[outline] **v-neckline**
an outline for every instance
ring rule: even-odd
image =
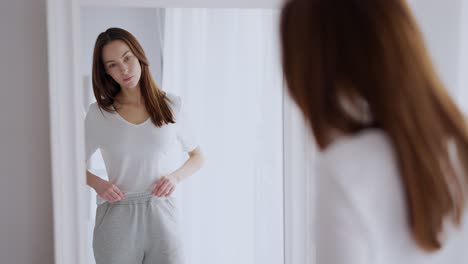
[[[127,120],[122,116],[121,116],[115,108],[113,104],[112,107],[114,109],[116,116],[120,119],[125,123],[131,126],[137,127],[141,126],[145,124],[150,120],[151,120],[151,116],[150,116],[144,121],[138,124],[133,123]]]

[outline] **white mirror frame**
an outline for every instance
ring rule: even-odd
[[[49,91],[51,142],[52,180],[54,224],[55,264],[87,264],[86,202],[86,190],[84,158],[84,126],[82,122],[82,82],[79,71],[80,59],[79,11],[81,6],[144,7],[217,8],[252,8],[277,9],[281,7],[283,0],[80,0],[47,0]],[[309,227],[312,219],[310,198],[312,191],[309,178],[303,175],[310,175],[314,153],[313,149],[303,147],[308,137],[307,133],[297,128],[302,121],[296,118],[288,118],[297,112],[287,97],[284,104],[284,163],[284,184],[285,188],[284,205],[285,264],[313,263],[313,246],[309,237]]]

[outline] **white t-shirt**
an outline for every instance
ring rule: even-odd
[[[155,126],[149,118],[143,123],[136,125],[127,121],[117,113],[109,113],[100,109],[96,102],[91,104],[85,118],[86,159],[88,162],[95,150],[100,149],[110,182],[114,184],[123,192],[127,194],[131,193],[151,191],[159,178],[176,170],[183,164],[182,152],[189,152],[196,148],[197,144],[184,118],[181,98],[167,93],[167,97],[172,101],[171,105],[176,123],[164,125],[160,127]],[[105,201],[97,195],[97,203],[101,204]]]
[[[379,130],[368,130],[353,136],[346,136],[339,139],[321,153],[318,162],[315,242],[316,248],[316,264],[449,264],[468,263],[468,228],[467,217],[462,218],[462,224],[458,229],[451,225],[451,221],[446,221],[443,236],[443,248],[439,251],[432,253],[427,253],[419,248],[412,237],[407,215],[407,210],[402,183],[400,177],[395,153],[389,138],[385,133]]]

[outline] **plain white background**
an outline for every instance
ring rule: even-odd
[[[0,223],[0,257],[2,263],[53,263],[53,234],[49,126],[49,108],[47,72],[48,63],[47,56],[46,0],[8,0],[0,2],[0,30],[2,37],[0,44],[0,78],[1,82],[0,111],[1,132],[0,137],[0,197],[2,201],[0,209],[2,213]],[[466,43],[467,27],[461,28],[461,17],[468,17],[465,0],[413,0],[413,7],[417,13],[429,42],[429,46],[445,81],[457,79],[465,80],[462,86],[454,88],[464,93],[466,98],[467,81],[460,73],[466,74],[466,53],[467,45],[453,43]],[[464,63],[459,62],[459,54],[465,54],[463,58]],[[461,3],[464,8],[460,8]]]
[[[202,170],[180,186],[180,197],[187,253],[187,263],[200,264],[221,263],[228,264],[283,263],[283,168],[282,81],[279,64],[279,53],[276,45],[278,37],[276,28],[278,12],[267,9],[205,9],[167,8],[165,16],[163,88],[183,96],[191,127],[208,159]]]

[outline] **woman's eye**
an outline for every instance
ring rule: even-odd
[[[110,68],[112,68],[116,65],[114,64],[109,64],[108,67]]]
[[[130,58],[130,56],[126,56],[124,59],[124,61],[128,61]]]

